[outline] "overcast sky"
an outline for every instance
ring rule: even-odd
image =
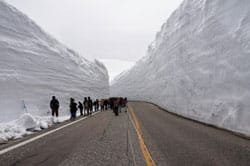
[[[115,59],[134,62],[144,56],[148,46],[154,39],[156,32],[160,30],[161,25],[165,22],[170,15],[180,4],[182,0],[6,0],[31,18],[47,32],[57,39],[88,59]]]

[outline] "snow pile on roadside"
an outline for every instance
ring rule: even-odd
[[[34,116],[28,113],[26,113],[22,115],[16,120],[10,121],[12,122],[2,123],[0,125],[0,143],[13,139],[21,138],[26,135],[34,133],[32,132],[34,131],[39,131],[43,129],[45,129],[52,125],[55,121],[56,120],[51,117],[47,116],[48,117],[43,116],[45,117]],[[68,117],[70,116],[63,116],[65,117],[60,117],[58,120],[58,122],[62,122],[70,118]]]
[[[47,116],[50,109],[49,104],[51,97],[55,95],[60,100],[60,115],[66,115],[69,111],[69,101],[71,96],[78,101],[83,101],[84,96],[90,96],[95,99],[109,96],[109,78],[108,73],[104,65],[98,61],[91,62],[87,60],[62,44],[52,37],[47,34],[37,25],[25,15],[20,12],[15,8],[0,0],[0,107],[0,123],[7,122],[16,119],[27,111],[32,115]]]
[[[218,0],[184,0],[180,7],[173,14],[163,26],[161,30],[156,36],[155,42],[149,46],[147,56],[138,62],[130,71],[125,73],[113,82],[111,86],[111,96],[127,96],[131,99],[148,101],[156,104],[173,112],[204,122],[216,125],[231,130],[236,131],[250,135],[250,73],[250,3],[246,0],[228,0],[224,1]]]

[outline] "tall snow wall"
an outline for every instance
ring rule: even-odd
[[[8,121],[16,118],[26,111],[38,115],[46,115],[49,110],[49,102],[53,94],[59,99],[61,105],[60,110],[60,114],[65,114],[68,112],[69,98],[72,97],[78,101],[82,101],[84,96],[90,96],[94,98],[100,98],[109,96],[109,80],[107,71],[104,65],[97,61],[91,62],[78,55],[77,53],[61,44],[56,40],[47,34],[37,25],[25,15],[20,12],[15,8],[0,0],[0,122]]]
[[[184,0],[180,7],[176,10],[162,27],[160,32],[157,33],[155,41],[150,45],[146,56],[141,60],[130,70],[115,79],[111,86],[111,96],[126,96],[130,99],[147,101],[155,103],[164,108],[172,112],[207,123],[213,124],[231,130],[236,131],[250,135],[250,4],[248,0]]]

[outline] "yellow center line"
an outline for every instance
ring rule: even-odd
[[[138,138],[140,146],[140,148],[144,157],[146,164],[146,166],[153,166],[155,165],[149,152],[145,145],[144,140],[142,136],[142,133],[139,122],[134,112],[132,107],[129,105],[128,104],[128,109],[130,113],[131,114],[135,125],[136,131]]]

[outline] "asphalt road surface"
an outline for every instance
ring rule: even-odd
[[[42,165],[47,166],[137,166],[142,166],[146,165],[138,137],[129,112],[123,112],[116,117],[111,111],[104,111],[53,133],[36,140],[23,146],[0,155],[0,165],[7,166],[11,165],[24,166],[38,166]],[[155,165],[164,166],[232,166],[250,166],[250,141],[239,137],[225,131],[220,130],[172,115],[151,104],[139,102],[130,102],[131,109],[135,114],[139,122],[143,139],[151,156],[154,161]],[[0,150],[8,147],[23,141],[23,140],[0,146]],[[39,132],[33,136],[39,135]],[[25,140],[31,138],[23,138]]]
[[[122,113],[117,117],[110,111],[104,111],[58,131],[18,148],[4,154],[0,156],[0,166],[57,166],[114,166],[134,166],[144,165],[144,160],[141,154],[136,133],[134,127],[129,119],[128,113]]]
[[[149,150],[156,165],[177,166],[250,166],[250,141],[239,137],[225,131],[220,130],[175,116],[159,109],[155,106],[151,104],[145,103],[132,102],[131,105],[139,121],[142,131],[144,140]]]

